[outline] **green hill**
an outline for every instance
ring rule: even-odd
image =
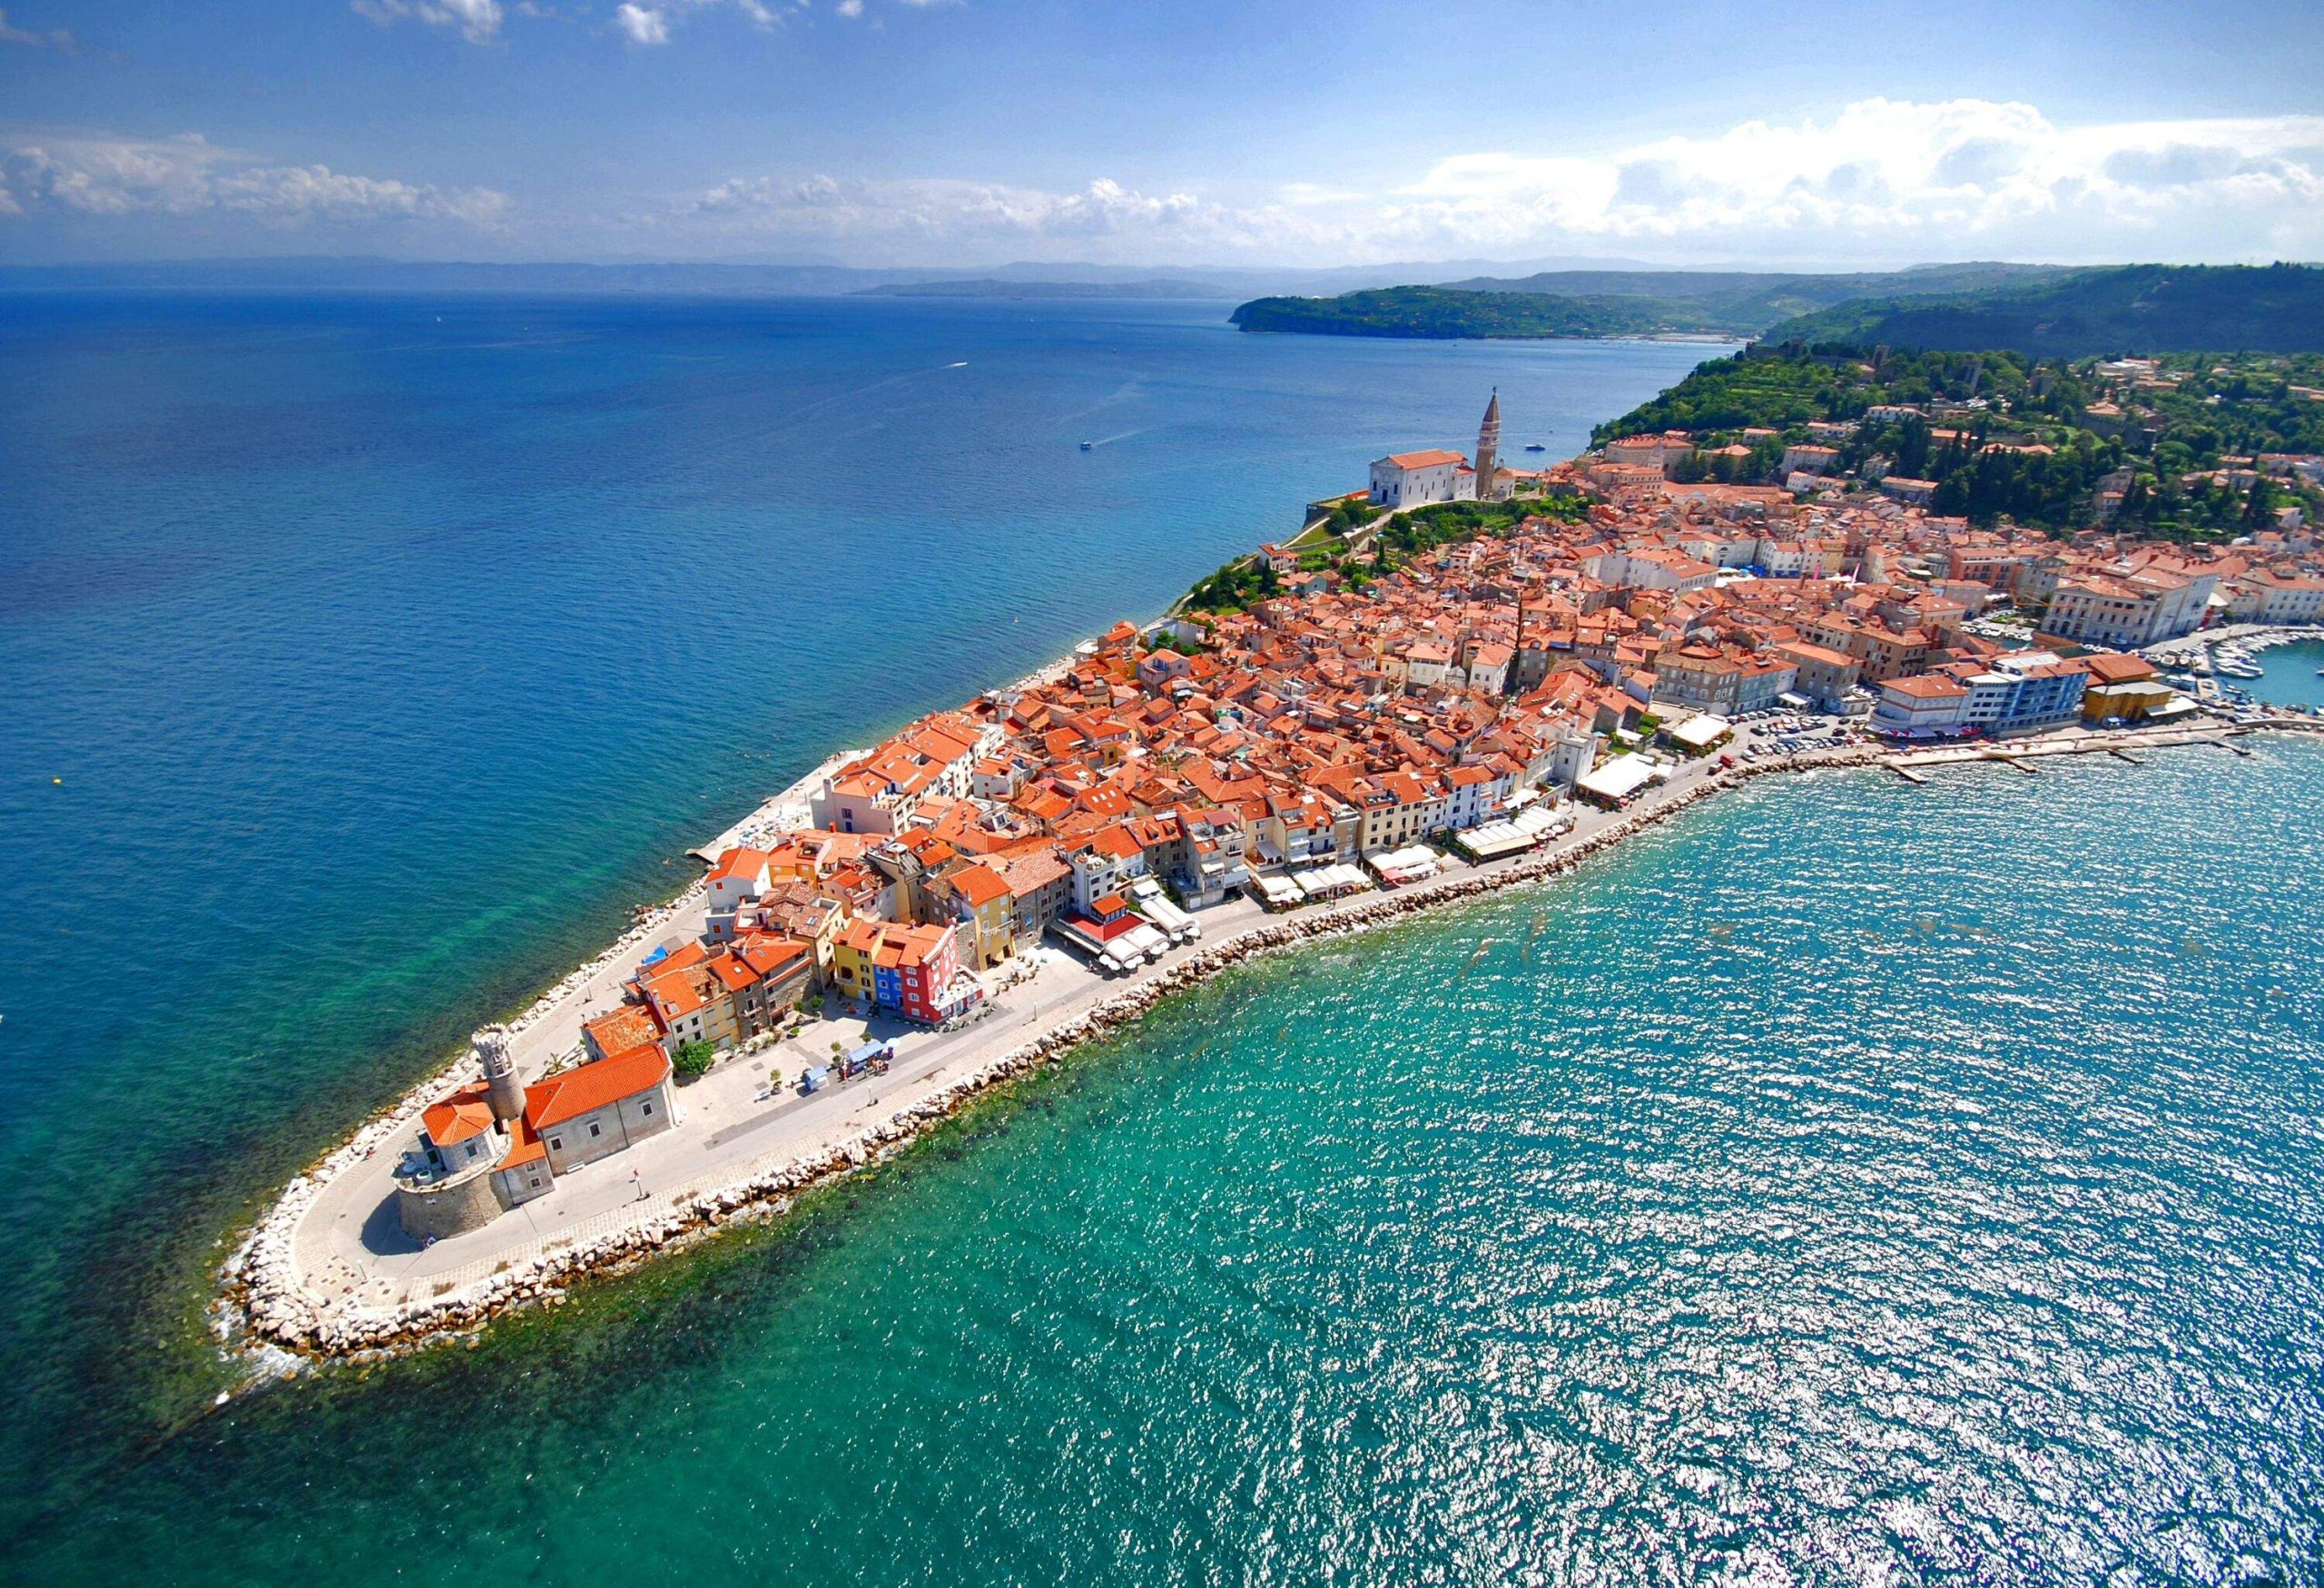
[[[1764,332],[1767,341],[1941,349],[2006,349],[2035,356],[2066,358],[2213,349],[2282,353],[2324,350],[2324,268],[2280,263],[2268,267],[2136,265],[2081,271],[2039,285],[1926,300],[1889,297],[1849,301],[1780,322]]]
[[[1445,283],[1368,290],[1329,298],[1269,297],[1245,303],[1231,320],[1244,330],[1414,338],[1549,338],[1690,334],[1750,338],[1781,320],[1870,295],[1935,296],[2038,282],[2063,273],[2055,267],[1974,261],[1896,271],[1818,274],[1738,271],[1551,271],[1512,279],[1480,277]]]
[[[1346,293],[1334,298],[1269,297],[1244,303],[1233,312],[1230,321],[1244,330],[1423,339],[1588,338],[1680,333],[1737,334],[1734,324],[1698,305],[1627,295],[1566,296],[1539,293],[1474,291],[1451,288],[1412,286]]]

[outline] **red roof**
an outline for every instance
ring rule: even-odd
[[[670,1060],[658,1045],[648,1044],[551,1076],[527,1089],[525,1119],[535,1130],[543,1130],[611,1103],[648,1090],[665,1081],[670,1073]]]
[[[753,877],[768,863],[769,856],[765,852],[749,848],[739,847],[724,852],[706,879],[714,882],[735,876]]]
[[[603,1058],[658,1039],[662,1031],[645,1006],[626,1003],[611,1012],[585,1022],[583,1029],[596,1052]]]
[[[952,878],[953,886],[960,895],[973,910],[1009,896],[1009,884],[989,867],[980,864],[967,867]]]
[[[452,1147],[489,1129],[494,1120],[483,1083],[472,1083],[429,1106],[423,1113],[422,1123],[430,1139],[438,1147]]]
[[[1463,464],[1466,460],[1462,455],[1455,451],[1442,449],[1428,449],[1418,451],[1389,455],[1386,460],[1401,469],[1413,469],[1449,464]]]

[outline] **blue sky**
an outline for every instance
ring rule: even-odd
[[[1692,5],[1066,4],[1061,0],[184,0],[144,5],[9,0],[0,18],[0,261],[330,252],[487,259],[824,259],[853,263],[970,265],[1026,258],[1167,264],[1326,264],[1584,255],[1691,263],[1890,264],[1948,258],[2247,260],[2324,257],[2324,35],[2310,0],[2205,4]]]

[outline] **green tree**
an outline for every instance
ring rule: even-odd
[[[708,1070],[715,1060],[716,1050],[708,1041],[697,1041],[681,1044],[673,1058],[673,1067],[680,1075],[690,1078],[697,1077]]]

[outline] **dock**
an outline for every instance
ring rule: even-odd
[[[1915,784],[1925,784],[1929,781],[1926,775],[1903,764],[1891,762],[1890,767],[1898,776],[1907,783]]]
[[[2027,760],[2011,756],[1998,756],[1994,758],[2004,761],[2026,775],[2033,776],[2040,775],[2041,769]]]
[[[2111,749],[2108,753],[2116,758],[2127,764],[2133,765],[2141,765],[2144,764],[2125,751],[2117,748]]]

